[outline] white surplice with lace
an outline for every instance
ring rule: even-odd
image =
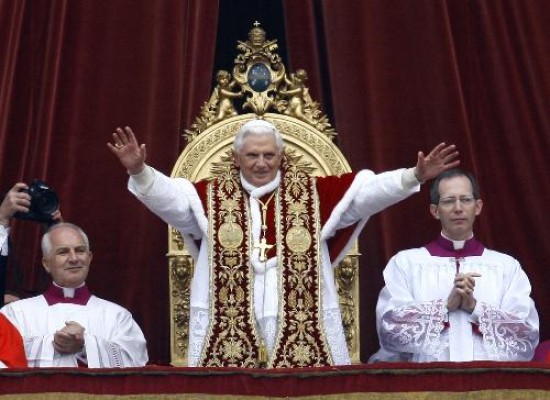
[[[92,295],[86,305],[60,303],[49,306],[43,295],[16,301],[3,307],[1,311],[19,330],[23,339],[29,367],[75,367],[79,365],[79,360],[85,360],[85,364],[90,368],[140,367],[145,365],[148,360],[145,338],[139,326],[133,319],[131,313],[119,305]],[[84,333],[85,345],[80,353],[72,354],[60,354],[54,349],[53,342],[54,333],[64,327],[66,321],[74,321],[85,328]]]
[[[534,303],[530,296],[531,288],[528,278],[517,260],[505,254],[487,249],[479,256],[469,256],[460,259],[460,272],[478,272],[482,277],[476,277],[474,293],[477,302],[473,314],[460,309],[448,313],[447,302],[456,272],[456,258],[432,256],[425,247],[401,251],[390,260],[384,271],[385,286],[380,293],[377,306],[377,327],[381,349],[371,357],[370,362],[391,361],[414,361],[418,362],[490,360],[499,361],[530,361],[539,339],[539,319]]]

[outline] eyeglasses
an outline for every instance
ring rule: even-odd
[[[452,197],[440,199],[439,204],[443,207],[449,208],[453,207],[456,203],[458,201],[463,206],[470,206],[474,204],[476,199],[473,197],[461,196],[463,197],[456,198]]]

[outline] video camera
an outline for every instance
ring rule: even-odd
[[[21,191],[28,193],[31,198],[31,204],[27,213],[17,212],[13,217],[23,220],[30,220],[39,222],[43,222],[49,225],[53,224],[54,222],[51,214],[59,209],[59,200],[57,195],[54,190],[41,180],[36,179],[29,185],[28,189],[22,189]]]

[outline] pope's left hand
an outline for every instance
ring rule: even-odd
[[[460,164],[460,160],[457,158],[459,154],[455,145],[447,145],[444,143],[440,143],[432,149],[426,157],[421,150],[418,154],[418,158],[415,170],[415,175],[418,181],[422,183],[437,176],[444,171],[455,167]]]

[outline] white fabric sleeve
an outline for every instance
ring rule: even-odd
[[[146,195],[150,189],[153,184],[155,176],[153,169],[146,164],[145,167],[139,174],[130,175],[130,180],[133,181],[133,185],[137,191],[142,195]]]
[[[45,336],[27,336],[20,326],[24,326],[25,319],[19,319],[20,313],[13,309],[12,304],[7,304],[0,310],[19,331],[21,334],[29,367],[39,367],[45,364],[47,366],[52,366],[54,359],[53,338],[52,334]],[[44,343],[49,343],[49,345],[43,346]]]
[[[137,367],[145,366],[148,360],[146,348],[146,342],[142,332],[138,325],[133,320],[129,312],[125,312],[120,314],[117,319],[118,324],[108,336],[103,337],[85,333],[85,351],[89,368],[114,368]]]
[[[87,355],[86,350],[85,343],[84,346],[81,351],[75,354],[77,360],[84,364],[88,365]]]
[[[128,183],[128,189],[148,208],[165,222],[175,228],[184,235],[189,235],[195,239],[201,238],[207,227],[200,225],[195,216],[197,213],[192,210],[202,208],[200,199],[192,183],[186,179],[182,178],[171,178],[163,174],[154,168],[148,166],[139,174],[130,176]]]
[[[531,361],[539,341],[539,317],[533,301],[530,296],[531,286],[527,276],[517,261],[509,257],[514,265],[515,272],[508,277],[509,281],[504,283],[506,288],[498,305],[492,304],[482,301],[478,301],[474,310],[472,317],[478,321],[479,330],[483,336],[483,345],[490,359],[498,361]]]
[[[442,333],[445,328],[444,324],[447,317],[446,301],[441,299],[423,302],[410,302],[399,307],[387,310],[379,319],[378,330],[381,348],[396,353],[421,354],[428,357],[433,357],[434,361],[438,359],[446,344],[441,338]],[[389,296],[387,292],[381,294],[382,303],[390,303]]]
[[[376,310],[377,322],[377,328],[381,349],[387,354],[399,354],[398,359],[410,359],[419,354],[436,360],[447,345],[447,341],[442,339],[442,333],[445,328],[448,312],[446,305],[446,299],[437,299],[430,301],[417,301],[410,291],[405,272],[400,268],[395,255],[389,262],[384,271],[384,280],[386,285],[382,290],[379,297]],[[375,360],[379,361],[390,361],[388,360]]]
[[[189,331],[188,354],[188,367],[194,367],[198,366],[200,360],[202,348],[206,338],[209,322],[209,311],[207,308],[195,307],[190,307]]]
[[[43,335],[38,332],[31,332],[26,328],[30,325],[29,322],[36,318],[36,314],[24,312],[26,309],[15,308],[16,303],[5,304],[1,311],[19,331],[21,334],[29,367],[50,367],[55,366],[67,367],[77,366],[76,359],[70,355],[62,356],[56,352],[53,346],[54,333],[47,333]]]
[[[362,185],[354,197],[350,209],[350,216],[356,219],[360,219],[371,216],[419,191],[421,186],[414,177],[414,171],[412,174],[414,181],[411,181],[409,170],[401,169],[381,173],[375,175],[371,173]]]
[[[412,189],[416,186],[421,184],[423,183],[417,180],[415,173],[415,168],[408,168],[403,172],[402,177],[402,184],[405,189]]]
[[[8,239],[10,228],[0,224],[0,255],[5,256],[9,255],[8,254]]]

